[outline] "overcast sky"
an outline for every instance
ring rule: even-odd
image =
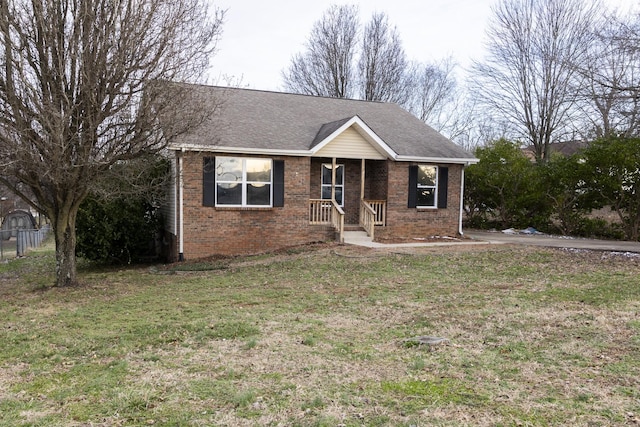
[[[386,12],[391,24],[397,27],[409,59],[423,62],[439,60],[451,55],[460,66],[467,66],[472,58],[480,59],[487,22],[491,14],[491,7],[497,0],[374,0],[343,2],[332,0],[213,0],[215,6],[227,10],[222,37],[218,45],[218,51],[212,61],[209,83],[225,85],[225,77],[232,77],[236,85],[241,78],[240,86],[266,90],[282,90],[282,70],[288,68],[292,55],[302,51],[313,25],[332,4],[359,4],[361,22],[368,22],[373,12]],[[619,7],[626,11],[633,9],[640,0],[604,0],[605,5]]]

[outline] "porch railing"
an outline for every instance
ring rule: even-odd
[[[319,225],[330,225],[334,227],[338,233],[340,242],[343,242],[344,224],[344,212],[340,206],[332,200],[318,199],[310,199],[309,218],[310,224]]]
[[[364,200],[375,212],[375,225],[386,226],[386,200]]]
[[[376,211],[371,207],[367,201],[361,199],[360,204],[360,213],[359,222],[361,227],[367,232],[368,236],[374,239],[374,234],[376,222]]]

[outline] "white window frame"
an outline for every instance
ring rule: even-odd
[[[421,209],[438,209],[438,191],[439,171],[439,167],[435,165],[426,164],[418,165],[418,178],[420,173],[420,168],[422,167],[435,168],[435,176],[434,180],[436,185],[422,185],[419,183],[419,179],[416,180],[416,187],[415,191],[417,192],[421,189],[433,189],[434,193],[434,200],[433,205],[419,205],[419,198],[416,194],[416,208]]]
[[[237,207],[266,208],[273,207],[273,172],[274,163],[272,158],[261,158],[257,157],[253,158],[249,157],[221,156],[216,156],[215,159],[216,174],[215,191],[215,207]],[[240,181],[231,181],[219,180],[217,175],[218,161],[226,159],[236,159],[242,161],[242,177]],[[269,182],[255,181],[248,181],[247,176],[247,162],[252,160],[269,161],[271,165]],[[241,185],[241,191],[242,195],[241,200],[241,204],[232,204],[218,203],[218,184],[222,183],[236,183]],[[263,184],[270,185],[269,204],[259,205],[251,205],[247,203],[247,187],[252,184]]]
[[[335,188],[341,188],[342,192],[342,198],[341,203],[337,203],[340,207],[344,207],[345,193],[345,173],[346,167],[345,169],[345,164],[336,164],[336,168],[342,167],[342,184],[338,185],[335,185]],[[327,167],[330,171],[333,167],[333,163],[323,163],[321,167],[321,199],[325,200],[329,200],[331,199],[322,197],[324,193],[322,191],[325,186],[331,188],[332,184],[331,182],[327,184],[324,181],[324,177],[323,168]],[[336,181],[338,176],[336,173]]]

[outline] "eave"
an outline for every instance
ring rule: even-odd
[[[457,158],[435,157],[430,157],[408,156],[399,155],[393,160],[400,162],[432,163],[460,164],[467,166],[469,165],[478,163],[480,159],[474,158]]]
[[[294,150],[276,149],[254,148],[238,147],[216,146],[206,146],[195,144],[170,144],[167,148],[173,151],[186,151],[212,153],[216,152],[229,154],[252,155],[279,156],[306,157],[313,157],[318,150]],[[474,158],[454,158],[409,156],[399,155],[395,154],[387,157],[391,160],[401,162],[430,163],[453,164],[469,165],[478,163],[480,159]]]
[[[216,146],[206,146],[195,144],[169,144],[168,149],[175,151],[182,151],[205,152],[209,153],[214,152],[218,152],[232,154],[268,155],[288,156],[299,157],[310,157],[311,153],[310,150],[293,150],[277,149],[255,148],[238,147]]]

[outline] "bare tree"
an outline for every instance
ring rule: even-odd
[[[591,44],[594,22],[598,16],[599,4],[597,0],[502,0],[493,8],[493,19],[488,30],[487,55],[483,62],[475,62],[472,68],[474,77],[473,92],[485,106],[511,125],[514,138],[522,138],[534,147],[536,160],[544,163],[549,155],[549,144],[562,138],[575,107],[576,95],[572,83],[577,74],[574,64],[582,63]]]
[[[397,103],[454,140],[459,137],[467,142],[471,140],[469,128],[472,124],[471,110],[463,106],[455,77],[455,64],[449,59],[431,64],[412,63],[407,59],[398,30],[390,25],[388,16],[384,13],[374,13],[362,31],[362,38],[358,37],[359,31],[357,14],[359,10],[354,6],[332,6],[314,26],[308,41],[306,51],[294,56],[289,67],[283,74],[284,89],[295,93],[343,98],[355,96],[365,100]]]
[[[181,85],[161,83],[165,81],[194,81],[205,71],[221,30],[223,13],[217,10],[210,16],[206,3],[200,0],[5,0],[0,3],[0,139],[0,158],[6,175],[17,178],[6,184],[21,183],[33,193],[32,206],[47,215],[54,231],[56,248],[56,286],[70,285],[76,282],[76,215],[91,186],[115,165],[163,149],[168,140],[187,129],[190,123],[167,124],[177,108],[187,108],[186,92]],[[159,128],[159,117],[164,119],[163,133]]]
[[[358,32],[358,10],[356,6],[345,5],[341,6],[333,5],[328,10],[314,25],[306,47],[307,51],[292,58],[288,72],[283,73],[284,85],[286,89],[295,93],[342,98],[350,98],[353,94],[355,81],[354,58],[357,50]]]
[[[607,138],[616,135],[631,137],[638,135],[640,123],[640,50],[637,45],[640,39],[637,27],[639,23],[626,18],[638,20],[638,16],[626,17],[611,15],[602,27],[596,29],[594,41],[588,53],[588,59],[575,66],[584,78],[575,89],[580,95],[580,106],[587,124],[584,128],[588,131],[584,138],[603,137]]]
[[[306,46],[306,52],[295,54],[288,69],[282,73],[284,88],[295,93],[342,98],[358,98],[373,101],[393,102],[407,106],[412,88],[412,74],[397,30],[390,25],[387,15],[383,13],[374,13],[371,19],[365,26],[361,38],[357,6],[335,6],[330,7],[320,20],[315,23]]]
[[[372,101],[394,102],[402,105],[407,104],[411,91],[411,85],[410,76],[407,72],[408,68],[408,62],[398,33],[396,28],[391,28],[386,13],[375,13],[364,29],[358,70],[362,81],[360,87],[362,99]]]
[[[454,72],[455,68],[455,63],[450,58],[440,62],[417,64],[413,67],[414,71],[412,99],[410,110],[419,118],[423,121],[430,124],[440,130],[443,127],[436,125],[446,120],[442,117],[445,114],[444,107],[454,102],[457,94],[457,83]]]
[[[456,143],[468,149],[472,149],[479,144],[480,135],[475,130],[478,120],[478,115],[474,98],[467,96],[459,84],[456,74],[457,70],[457,65],[451,57],[442,60],[428,63],[414,63],[410,68],[409,74],[412,76],[410,89],[411,95],[405,106],[414,115]]]

